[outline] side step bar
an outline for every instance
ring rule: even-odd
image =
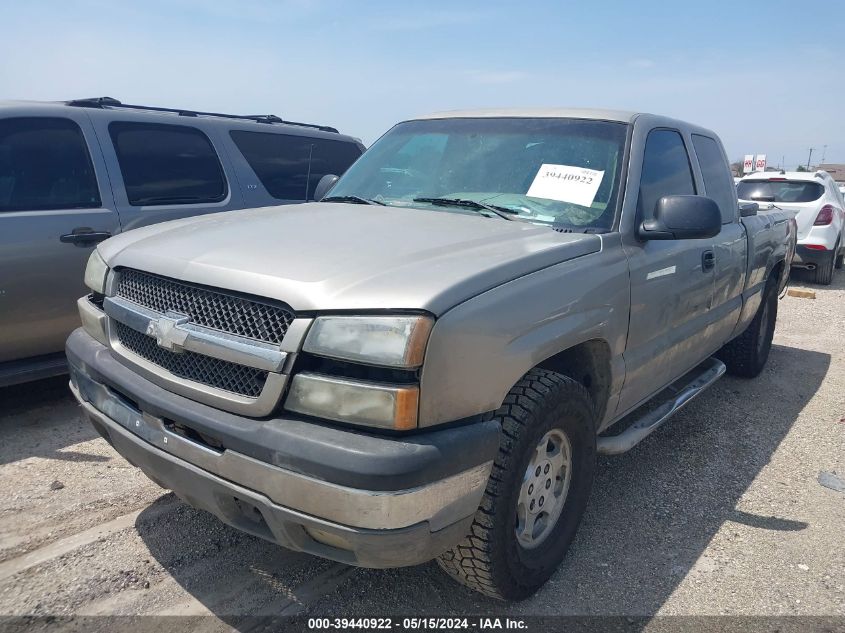
[[[19,360],[0,363],[0,388],[61,375],[68,372],[67,360],[64,351],[59,353],[28,359]]]
[[[668,392],[668,399],[660,405],[644,413],[619,434],[607,436],[601,435],[597,438],[597,453],[611,455],[621,454],[630,450],[658,428],[694,398],[711,386],[725,374],[726,366],[717,359],[711,357],[664,390],[657,398]],[[636,411],[628,416],[637,416]]]

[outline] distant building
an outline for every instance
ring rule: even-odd
[[[816,167],[816,170],[822,170],[827,172],[838,182],[845,182],[845,164],[821,164]]]

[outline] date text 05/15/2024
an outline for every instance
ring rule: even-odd
[[[357,629],[372,630],[442,630],[446,629],[465,630],[526,630],[527,626],[524,620],[510,618],[482,617],[478,618],[406,617],[401,619],[371,617],[367,618],[310,618],[307,624],[309,630],[353,630]]]

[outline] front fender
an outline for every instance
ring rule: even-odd
[[[621,249],[615,244],[608,249],[606,241],[602,251],[570,260],[524,276],[492,289],[456,306],[437,320],[431,334],[421,378],[420,426],[429,426],[486,413],[498,409],[510,389],[526,372],[551,356],[588,340],[599,339],[606,341],[610,347],[612,372],[610,398],[618,397],[624,377],[622,359],[628,323],[629,297],[627,262]]]

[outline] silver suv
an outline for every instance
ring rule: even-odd
[[[0,102],[0,386],[61,373],[67,369],[62,348],[69,333],[80,324],[75,301],[84,290],[81,273],[96,243],[128,229],[189,216],[310,200],[322,175],[342,172],[364,152],[362,143],[329,127],[284,121],[274,116],[240,116],[121,104],[112,98],[95,98],[58,103]]]

